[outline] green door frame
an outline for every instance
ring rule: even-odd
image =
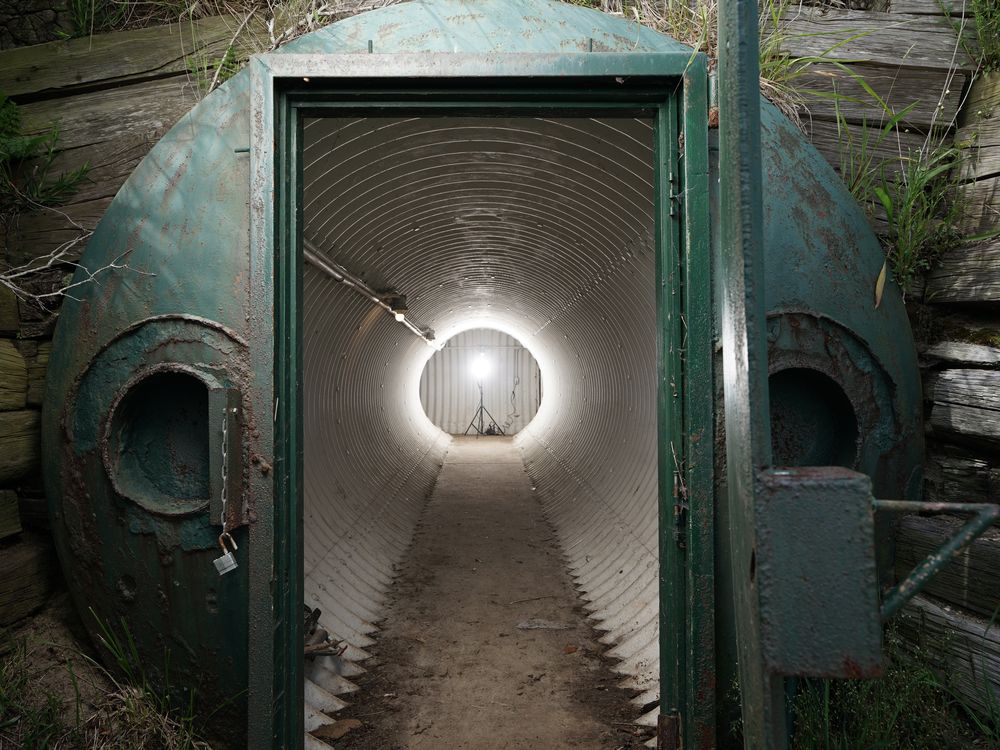
[[[269,470],[250,472],[257,517],[250,531],[248,742],[250,748],[302,748],[303,679],[302,674],[302,446],[301,235],[301,138],[303,117],[348,112],[425,114],[594,115],[641,113],[654,116],[658,345],[661,711],[660,734],[663,747],[679,747],[680,737],[692,738],[691,747],[712,747],[715,738],[714,631],[712,314],[709,223],[706,59],[701,53],[662,53],[306,55],[272,54],[251,61],[250,316],[252,367],[258,378],[252,394],[254,414],[274,414],[273,424],[255,424],[253,438],[261,456],[272,455]]]

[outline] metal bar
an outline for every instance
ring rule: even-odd
[[[657,114],[654,137],[654,199],[656,207],[656,235],[658,431],[660,626],[660,713],[669,726],[683,732],[683,723],[687,715],[686,662],[687,643],[685,526],[686,516],[685,480],[683,469],[682,341],[679,213],[673,199],[680,189],[676,145],[678,141],[678,115],[675,98],[661,105]]]
[[[497,56],[465,53],[410,53],[362,55],[352,54],[287,54],[269,55],[267,59],[275,77],[299,78],[307,77],[323,86],[323,79],[339,78],[378,79],[427,77],[448,79],[461,78],[488,78],[497,79],[551,77],[585,77],[680,76],[684,74],[693,54],[687,51],[673,52],[613,53],[524,53],[504,56],[502,63],[498,63]]]
[[[304,698],[302,637],[303,565],[302,483],[303,463],[301,287],[302,283],[302,195],[301,160],[302,122],[298,112],[284,95],[277,95],[275,112],[275,141],[278,145],[275,161],[275,232],[277,240],[274,257],[274,296],[275,446],[273,471],[275,485],[274,604],[274,725],[272,729],[274,747],[301,748],[304,742],[301,715]]]
[[[680,123],[681,229],[683,333],[684,476],[688,511],[687,536],[687,702],[690,712],[684,725],[689,748],[707,749],[716,747],[716,676],[715,653],[714,432],[713,317],[711,265],[708,152],[708,87],[707,58],[701,54],[692,57],[685,73]]]
[[[762,185],[757,7],[755,0],[721,0],[719,8],[719,59],[721,256],[718,260],[721,333],[723,348],[729,523],[734,600],[744,739],[745,747],[783,750],[788,744],[785,720],[783,680],[767,671],[763,657],[759,591],[756,579],[757,509],[762,470],[771,464],[771,453],[764,295]]]
[[[881,609],[881,618],[886,621],[893,616],[911,599],[925,587],[929,580],[969,544],[1000,518],[1000,505],[992,503],[929,503],[913,501],[899,501],[874,499],[873,506],[876,511],[974,513],[974,517],[964,524],[959,531],[937,550],[929,555],[910,572],[905,579],[885,593]]]
[[[310,240],[303,240],[303,256],[306,261],[329,277],[355,291],[383,309],[395,318],[395,312],[392,307],[381,299],[376,291],[338,264],[322,256],[318,248]],[[432,348],[439,349],[439,345],[434,339],[432,329],[415,325],[405,317],[400,323]]]
[[[246,430],[249,453],[273,462],[274,351],[270,343],[274,336],[274,188],[274,88],[270,69],[263,58],[254,58],[249,62],[251,101],[250,201],[248,327],[249,349],[254,377],[249,399],[254,429]],[[247,698],[247,746],[252,750],[263,750],[274,747],[272,740],[275,672],[274,667],[275,635],[273,625],[272,589],[274,570],[272,552],[275,539],[274,476],[257,471],[248,471],[249,507],[256,513],[257,521],[249,525],[247,624],[248,629],[247,656],[249,667]]]

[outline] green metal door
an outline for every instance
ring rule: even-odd
[[[302,435],[300,142],[302,117],[347,112],[423,115],[485,112],[525,115],[595,116],[604,113],[640,113],[655,120],[656,219],[659,350],[662,701],[665,731],[712,740],[714,725],[712,582],[712,440],[700,438],[711,433],[712,415],[708,210],[707,83],[705,57],[695,53],[515,54],[497,57],[458,54],[384,55],[273,55],[254,59],[251,72],[251,299],[254,370],[268,374],[257,383],[258,413],[274,413],[274,424],[259,426],[260,442],[273,441],[272,507],[261,508],[252,535],[249,617],[249,739],[251,747],[302,747]]]

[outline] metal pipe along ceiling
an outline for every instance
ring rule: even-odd
[[[546,395],[534,420],[516,438],[547,515],[556,529],[576,584],[629,686],[644,691],[635,700],[641,706],[657,699],[657,554],[652,122],[634,118],[374,117],[308,120],[304,132],[304,235],[314,248],[372,288],[407,295],[407,319],[434,329],[440,342],[465,329],[490,327],[517,337],[538,360]],[[420,406],[420,372],[434,350],[372,302],[307,264],[304,270],[306,603],[323,609],[323,625],[350,644],[346,660],[364,659],[394,568],[408,544],[450,438],[430,422]],[[353,688],[344,678],[311,674],[312,705],[330,704],[334,694]]]

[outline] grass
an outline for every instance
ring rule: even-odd
[[[62,683],[70,688],[61,696],[51,688],[53,664],[50,654],[60,648],[54,644],[25,638],[0,640],[0,748],[42,748],[82,750],[142,749],[159,750],[207,750],[208,746],[195,733],[193,703],[178,708],[170,701],[170,685],[157,689],[148,677],[128,627],[123,621],[119,630],[100,622],[101,641],[116,663],[115,673],[104,669],[88,656],[76,651],[59,660],[65,672]],[[80,665],[99,677],[101,686],[94,706],[82,698],[78,669]],[[168,658],[165,673],[169,673]]]
[[[928,655],[913,651],[891,627],[886,636],[886,647],[889,658],[885,675],[879,680],[804,680],[796,701],[796,731],[793,746],[795,750],[946,750],[971,747],[978,735],[962,715],[967,713],[949,688],[929,665]],[[987,736],[980,730],[978,740]]]
[[[970,25],[974,28],[975,45],[967,45],[966,49],[972,58],[978,61],[980,72],[988,73],[1000,70],[1000,6],[996,0],[969,0],[970,6],[975,23]]]

